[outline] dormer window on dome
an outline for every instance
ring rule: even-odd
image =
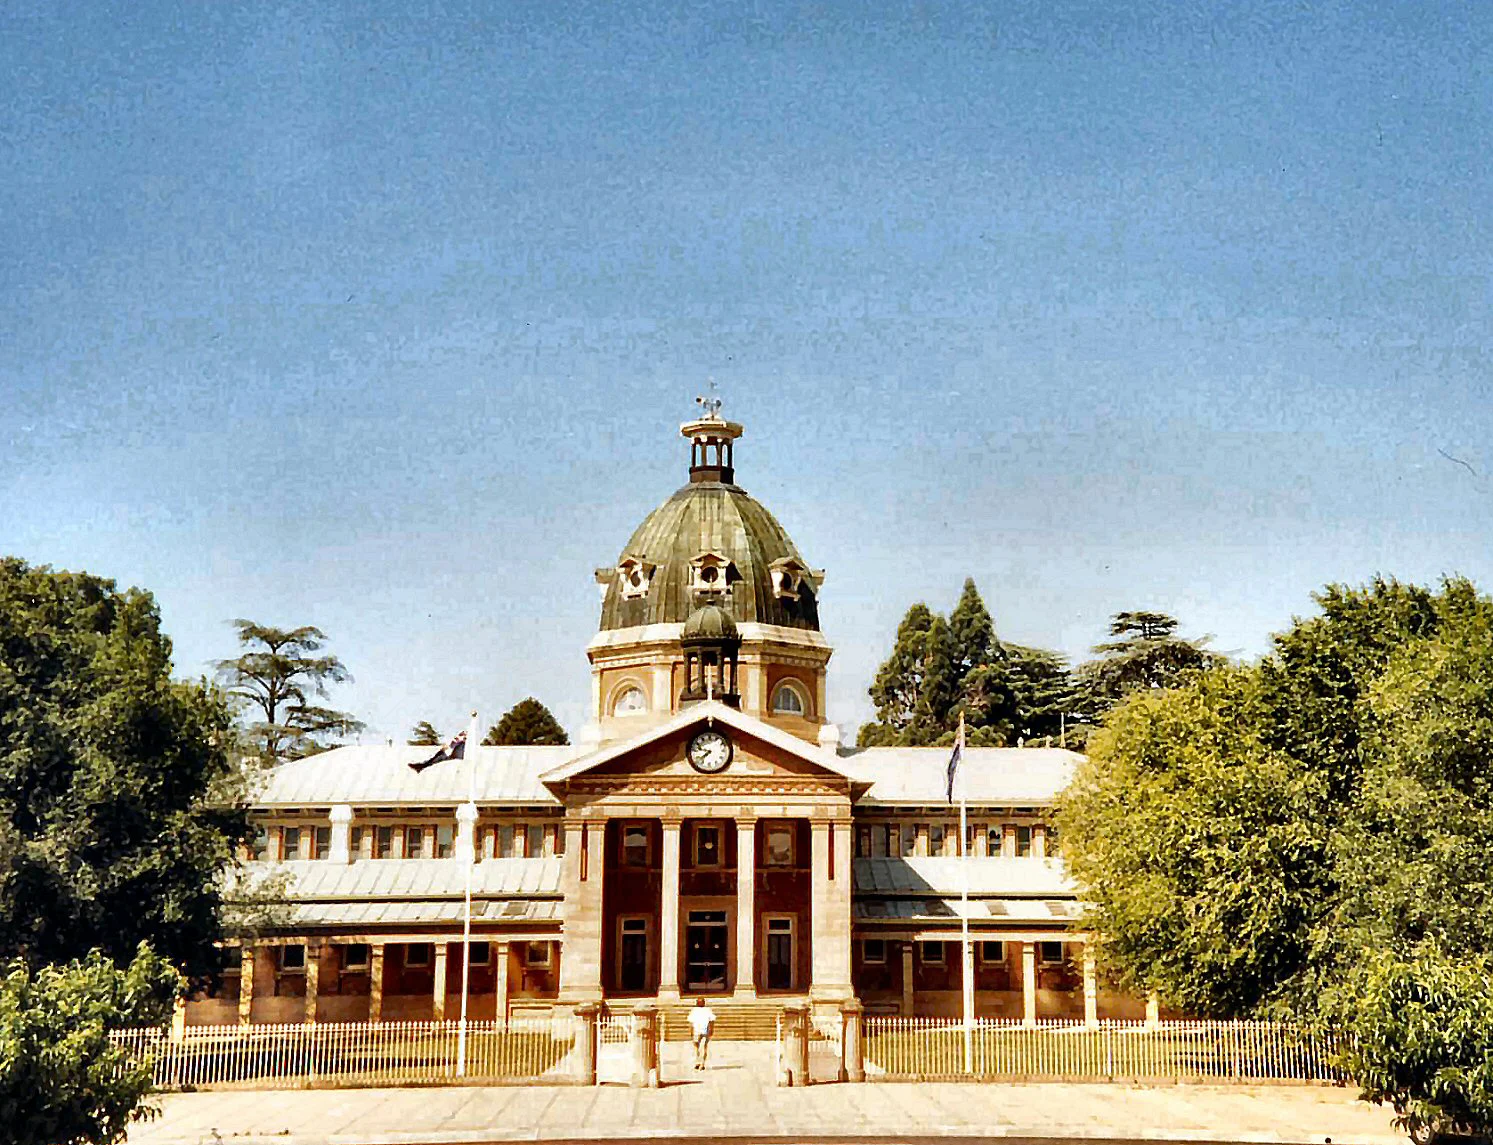
[[[718,552],[706,551],[691,559],[689,589],[698,596],[712,596],[725,593],[739,576],[728,558]]]
[[[779,599],[797,601],[803,592],[813,592],[823,577],[823,570],[811,570],[792,557],[784,557],[773,561],[769,567],[774,595]]]
[[[657,569],[656,565],[628,554],[616,567],[616,575],[622,599],[633,599],[645,597],[650,589],[653,577]]]

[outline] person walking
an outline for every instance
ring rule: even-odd
[[[688,1019],[692,1030],[692,1039],[695,1051],[695,1070],[702,1070],[706,1068],[709,1042],[712,1034],[716,1016],[706,1003],[705,998],[699,997],[694,1008],[689,1011]]]

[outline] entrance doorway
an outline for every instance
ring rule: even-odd
[[[625,917],[620,920],[618,979],[618,988],[625,992],[644,992],[648,987],[648,923],[646,917]]]
[[[765,967],[765,987],[770,990],[792,990],[794,986],[795,955],[794,920],[792,916],[767,916],[766,921],[766,935],[764,955]]]
[[[686,933],[686,987],[691,990],[702,991],[725,990],[727,986],[727,953],[728,937],[726,912],[721,910],[691,910],[688,914]]]

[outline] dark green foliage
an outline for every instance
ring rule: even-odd
[[[124,963],[144,940],[196,982],[215,971],[212,943],[219,937],[220,900],[215,881],[247,830],[225,745],[231,740],[230,717],[224,698],[204,683],[188,684],[170,680],[170,642],[160,633],[157,607],[149,594],[85,574],[55,572],[0,558],[0,959],[20,958],[33,967],[78,957],[95,948]]]
[[[258,718],[246,728],[261,762],[270,765],[326,750],[331,739],[355,734],[365,726],[346,712],[319,706],[312,701],[327,696],[327,685],[351,678],[337,656],[320,654],[326,640],[325,634],[313,625],[284,630],[243,619],[233,620],[243,652],[238,658],[218,662],[218,673],[232,695],[253,710]]]
[[[1379,579],[1363,589],[1332,586],[1317,598],[1322,614],[1295,623],[1260,666],[1206,670],[1172,691],[1137,692],[1111,713],[1059,809],[1065,854],[1105,936],[1105,957],[1121,978],[1196,1012],[1228,1017],[1295,1012],[1352,1034],[1349,1068],[1368,1096],[1389,1101],[1415,1131],[1493,1130],[1493,990],[1487,978],[1493,949],[1493,664],[1493,602],[1459,579],[1435,591]]]
[[[535,698],[530,697],[520,701],[503,716],[499,723],[491,727],[482,741],[483,745],[564,745],[569,743],[567,734],[549,710]]]
[[[1005,673],[1012,697],[1013,741],[1062,741],[1067,747],[1082,747],[1084,728],[1076,722],[1081,706],[1072,676],[1063,657],[1047,650],[1008,644],[1003,646],[1006,654]]]
[[[416,724],[407,743],[413,746],[438,746],[444,742],[439,733],[429,721],[422,720]]]
[[[1111,621],[1110,635],[1116,639],[1096,645],[1093,650],[1098,658],[1082,665],[1078,671],[1077,688],[1090,720],[1095,720],[1126,696],[1134,692],[1178,687],[1197,671],[1222,663],[1223,658],[1204,649],[1205,640],[1186,640],[1177,636],[1178,621],[1168,615],[1146,611],[1118,612]]]
[[[142,945],[124,972],[96,952],[79,961],[32,970],[19,960],[8,964],[0,981],[0,1126],[9,1145],[103,1145],[123,1140],[130,1121],[147,1112],[140,1106],[150,1089],[150,1072],[108,1043],[109,1030],[159,1025],[167,1019],[180,979],[169,965]]]

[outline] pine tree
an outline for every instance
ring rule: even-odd
[[[955,650],[955,661],[960,682],[973,670],[996,659],[998,647],[996,642],[993,622],[972,578],[966,578],[959,600],[949,617],[949,626]]]
[[[859,742],[864,746],[905,742],[900,738],[913,722],[921,695],[927,634],[934,621],[934,613],[920,601],[910,607],[899,626],[892,653],[880,668],[869,692],[876,709],[876,721],[861,728]]]
[[[407,743],[413,746],[439,746],[443,741],[437,729],[428,721],[422,720],[416,724]]]
[[[934,615],[923,640],[923,656],[921,668],[921,681],[911,723],[904,734],[903,742],[914,745],[935,744],[953,725],[952,713],[960,699],[961,676],[958,660],[958,650],[950,625],[943,617]]]
[[[1180,622],[1168,615],[1149,611],[1126,611],[1115,614],[1110,625],[1110,636],[1117,638],[1097,645],[1092,649],[1099,657],[1082,665],[1077,673],[1084,703],[1094,717],[1100,716],[1132,692],[1178,687],[1197,671],[1223,663],[1224,658],[1206,649],[1207,638],[1187,640],[1175,635]]]
[[[483,746],[512,745],[564,745],[569,743],[566,732],[546,706],[533,697],[528,697],[514,705],[497,724],[490,727],[482,742]]]

